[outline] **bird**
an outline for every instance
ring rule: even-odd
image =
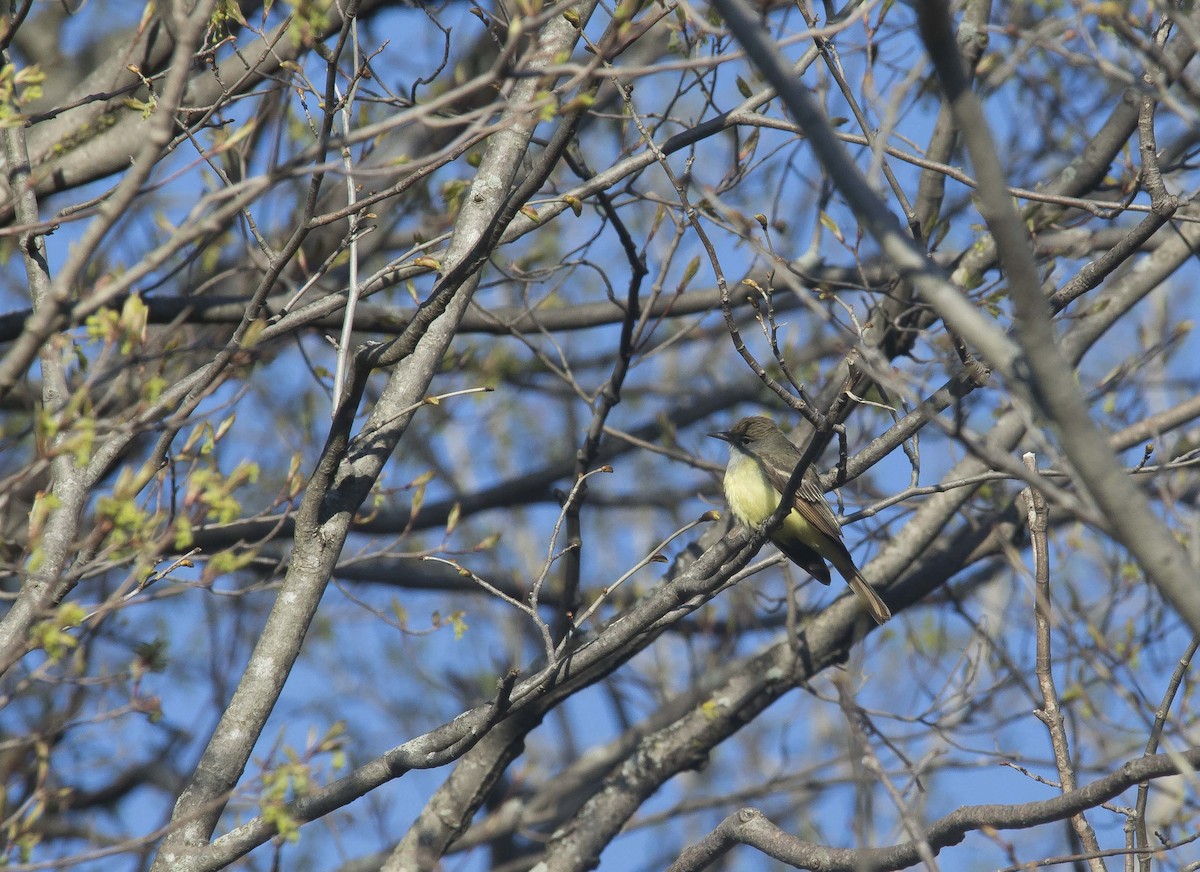
[[[778,506],[789,479],[802,458],[802,453],[773,421],[763,416],[751,416],[739,420],[731,429],[707,434],[729,444],[730,456],[722,483],[729,509],[742,524],[753,529],[765,523]],[[792,510],[769,536],[783,554],[822,583],[828,585],[831,579],[826,559],[835,567],[861,601],[873,619],[881,625],[891,618],[891,611],[862,575],[842,540],[840,526],[825,500],[818,476],[811,467],[806,469],[794,497]]]

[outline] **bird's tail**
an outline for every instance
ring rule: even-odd
[[[857,569],[852,572],[842,573],[851,588],[867,608],[871,616],[877,623],[882,625],[891,618],[892,614],[889,608],[883,601]]]

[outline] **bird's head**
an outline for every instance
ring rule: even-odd
[[[750,450],[757,444],[770,443],[778,438],[786,441],[786,437],[780,429],[768,418],[761,416],[752,416],[741,419],[729,430],[709,433],[708,435],[726,442],[735,450],[746,452]]]

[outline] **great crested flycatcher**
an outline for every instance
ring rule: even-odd
[[[729,443],[731,456],[722,482],[729,509],[742,524],[755,528],[766,522],[779,505],[787,483],[803,455],[780,428],[767,418],[755,415],[738,421],[731,430],[708,434]],[[771,541],[791,560],[823,584],[830,584],[830,574],[825,559],[834,566],[861,600],[876,622],[882,624],[892,616],[890,610],[859,572],[841,538],[840,527],[822,492],[818,476],[811,467],[806,469],[792,502],[792,510],[770,535]]]

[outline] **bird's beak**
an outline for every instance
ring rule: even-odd
[[[732,443],[732,436],[730,431],[719,431],[706,434],[711,437],[719,439],[728,443]]]

